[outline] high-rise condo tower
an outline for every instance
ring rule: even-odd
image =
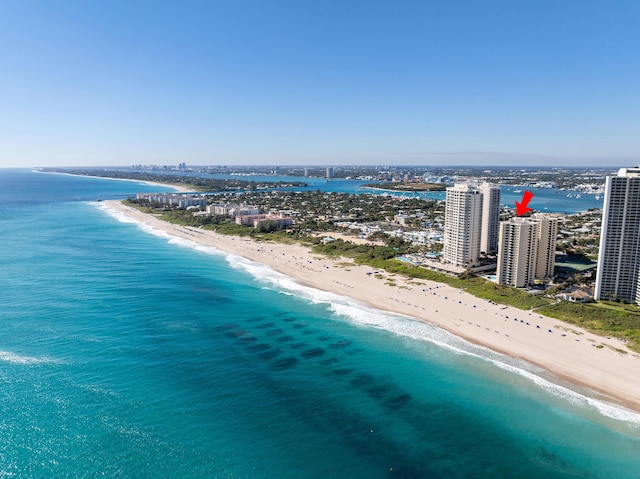
[[[479,188],[483,196],[483,209],[482,218],[481,241],[480,250],[486,254],[496,254],[498,250],[499,220],[500,218],[500,186],[488,183],[482,183]]]
[[[640,303],[640,166],[636,168],[621,168],[616,176],[607,176],[606,182],[595,292],[595,300],[616,300]]]
[[[500,224],[499,246],[496,279],[499,284],[521,287],[532,285],[535,279],[543,279],[552,277],[554,269],[558,219],[537,214],[530,217],[515,217]]]
[[[460,267],[475,267],[479,262],[481,252],[492,253],[497,252],[497,242],[499,215],[500,190],[498,186],[486,183],[479,186],[474,184],[457,184],[446,189],[445,221],[443,257],[445,262]]]

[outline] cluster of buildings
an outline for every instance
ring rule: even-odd
[[[236,224],[244,226],[252,227],[260,231],[271,231],[285,228],[293,224],[293,219],[289,216],[282,214],[264,214],[257,208],[252,206],[231,204],[211,204],[206,207],[206,213],[210,215],[218,215],[229,216],[233,218]]]
[[[156,204],[177,207],[183,209],[193,206],[200,207],[205,207],[207,204],[206,198],[199,195],[191,194],[165,193],[138,193],[136,197],[138,201],[143,201]]]
[[[553,274],[558,223],[557,219],[542,215],[512,218],[506,221],[500,221],[500,186],[488,183],[480,184],[457,184],[446,189],[443,262],[456,268],[474,271],[487,270],[496,268],[496,281],[500,284],[523,287],[534,284],[535,280],[551,278]]]
[[[289,216],[282,214],[264,214],[258,208],[250,206],[233,204],[207,204],[206,198],[192,194],[167,193],[163,194],[155,193],[138,193],[136,197],[138,201],[143,201],[145,202],[184,209],[192,207],[205,208],[205,210],[196,214],[201,215],[219,215],[232,217],[237,224],[252,227],[260,231],[271,231],[288,227],[293,224],[293,219]]]
[[[556,242],[559,234],[557,217],[539,214],[511,218],[500,222],[500,187],[490,183],[463,183],[447,188],[444,215],[442,262],[452,272],[478,271],[495,269],[497,283],[518,287],[527,287],[538,281],[553,277],[556,254]],[[594,299],[611,300],[640,304],[640,166],[633,168],[621,168],[617,175],[606,177]],[[198,214],[231,216],[237,224],[267,231],[284,228],[294,223],[291,214],[266,214],[255,206],[221,203],[208,205],[205,197],[193,194],[158,193],[139,193],[136,198],[141,201],[181,208],[197,207],[205,210]],[[378,227],[353,223],[336,223],[337,226],[360,229],[363,236],[382,230]],[[425,244],[435,239],[428,231],[421,231],[406,239],[418,244]],[[399,212],[391,216],[396,224],[407,225],[412,218]],[[593,231],[585,228],[584,235]],[[328,168],[327,177],[333,172]],[[401,230],[397,234],[407,234]]]
[[[156,165],[151,165],[135,164],[130,167],[134,171],[146,171],[150,170],[155,171],[186,171],[188,170],[187,166],[185,162],[180,162],[177,167],[175,166],[170,166],[166,165],[162,166]]]
[[[456,267],[471,269],[479,267],[497,252],[496,281],[500,284],[523,287],[533,284],[536,280],[551,278],[554,270],[556,243],[558,232],[558,218],[537,214],[525,217],[515,217],[499,222],[499,206],[500,190],[496,185],[486,184],[460,184],[447,188],[446,195],[443,261]],[[640,304],[640,166],[633,168],[621,168],[616,176],[607,176],[604,189],[604,199],[594,299],[599,300],[610,300]]]

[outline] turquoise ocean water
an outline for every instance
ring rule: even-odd
[[[591,398],[555,382],[535,368],[473,346],[432,327],[358,305],[348,299],[305,288],[263,266],[170,237],[113,214],[98,200],[158,189],[137,183],[34,173],[24,170],[0,170],[0,477],[323,478],[640,478],[640,415]]]

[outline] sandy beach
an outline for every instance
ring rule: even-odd
[[[268,242],[255,242],[249,239],[222,235],[202,229],[173,225],[129,207],[118,201],[107,201],[108,207],[173,236],[181,237],[265,264],[307,286],[349,297],[376,308],[405,315],[435,325],[471,342],[542,367],[559,378],[600,394],[610,401],[640,412],[640,355],[628,350],[622,341],[595,335],[569,324],[531,312],[489,303],[458,289],[439,283],[422,280],[413,280],[381,271],[374,275],[372,267],[355,265],[348,259],[333,260],[313,253],[306,247]]]

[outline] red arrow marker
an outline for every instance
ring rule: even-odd
[[[533,198],[534,194],[526,189],[525,191],[521,202],[515,202],[517,216],[521,216],[533,210],[530,208],[528,206],[529,201]]]

